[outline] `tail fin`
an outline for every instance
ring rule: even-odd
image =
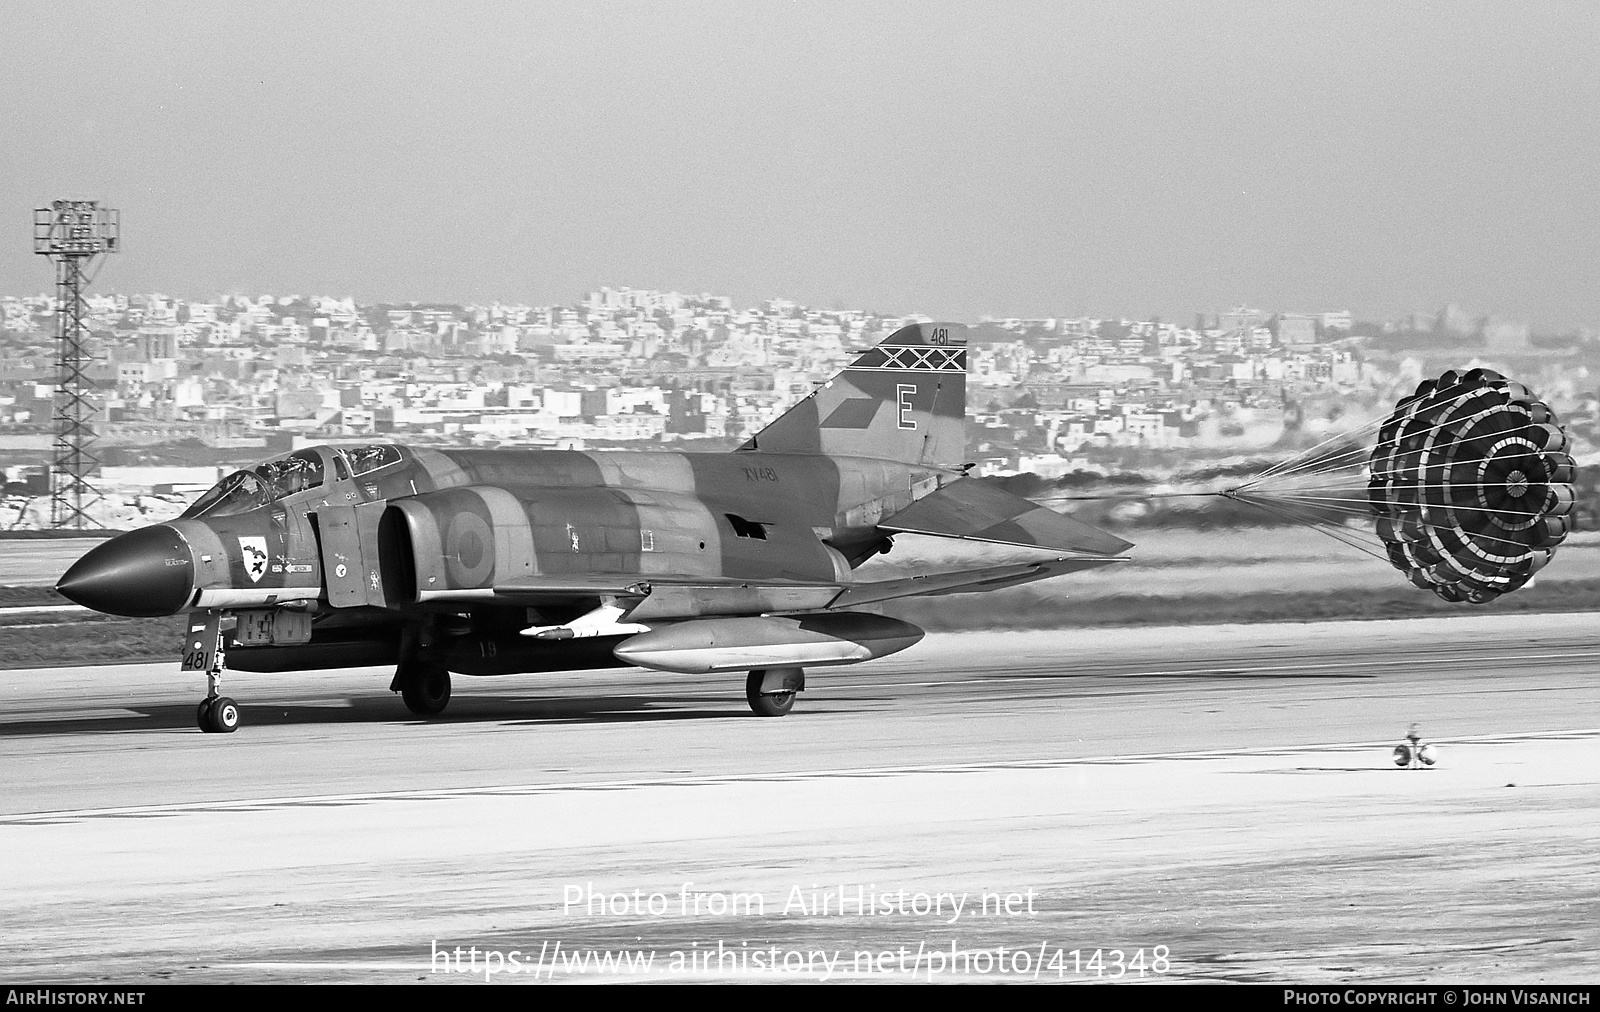
[[[831,381],[794,406],[738,449],[865,456],[953,468],[962,463],[965,453],[965,397],[967,328],[961,324],[929,323],[903,327],[866,352]]]

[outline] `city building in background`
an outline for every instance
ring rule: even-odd
[[[170,517],[223,469],[307,443],[386,439],[414,444],[594,448],[668,444],[712,450],[730,449],[884,336],[924,315],[890,316],[849,309],[818,309],[775,298],[742,309],[726,296],[605,287],[563,306],[403,304],[365,305],[348,298],[294,294],[229,294],[195,302],[156,293],[83,295],[79,312],[95,454],[96,499],[84,508],[91,525],[119,528]],[[973,326],[969,378],[969,451],[983,473],[1109,473],[1131,460],[1150,473],[1177,472],[1200,461],[1299,448],[1365,421],[1425,375],[1474,362],[1500,366],[1533,384],[1563,415],[1583,455],[1592,452],[1600,345],[1589,331],[1543,337],[1514,322],[1471,315],[1454,306],[1396,321],[1364,322],[1341,310],[1270,311],[1243,306],[1198,314],[1191,323],[1088,317],[986,319]],[[56,435],[57,336],[70,307],[58,293],[0,297],[0,464],[6,469],[0,529],[53,526],[48,470]]]

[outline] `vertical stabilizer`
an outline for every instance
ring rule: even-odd
[[[747,441],[739,450],[865,456],[945,467],[960,466],[965,456],[965,396],[967,328],[959,323],[923,323],[903,327],[866,352],[834,378]]]

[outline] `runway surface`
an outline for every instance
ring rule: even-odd
[[[0,586],[52,586],[73,562],[104,541],[103,538],[5,539],[0,545]]]
[[[1442,620],[932,636],[906,654],[854,668],[819,669],[789,718],[750,716],[739,681],[625,671],[457,680],[449,714],[431,722],[410,717],[376,669],[289,675],[231,674],[225,690],[243,706],[244,725],[231,737],[193,728],[202,683],[169,665],[11,671],[0,680],[1,851],[11,859],[1,922],[13,944],[5,979],[115,982],[268,980],[483,981],[486,952],[500,960],[494,980],[773,979],[1096,980],[1118,973],[1131,980],[1596,982],[1600,973],[1600,626],[1594,615],[1475,617]],[[1395,770],[1389,754],[1413,721],[1441,752],[1435,769]],[[601,969],[590,950],[653,962]],[[461,946],[468,970],[436,958]]]

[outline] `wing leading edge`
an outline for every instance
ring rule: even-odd
[[[503,604],[551,603],[604,596],[616,598],[629,622],[643,622],[704,616],[839,610],[907,597],[990,591],[1128,560],[1122,558],[1075,556],[862,583],[809,583],[796,581],[684,580],[626,577],[574,581],[569,577],[525,577],[497,586],[483,596]]]

